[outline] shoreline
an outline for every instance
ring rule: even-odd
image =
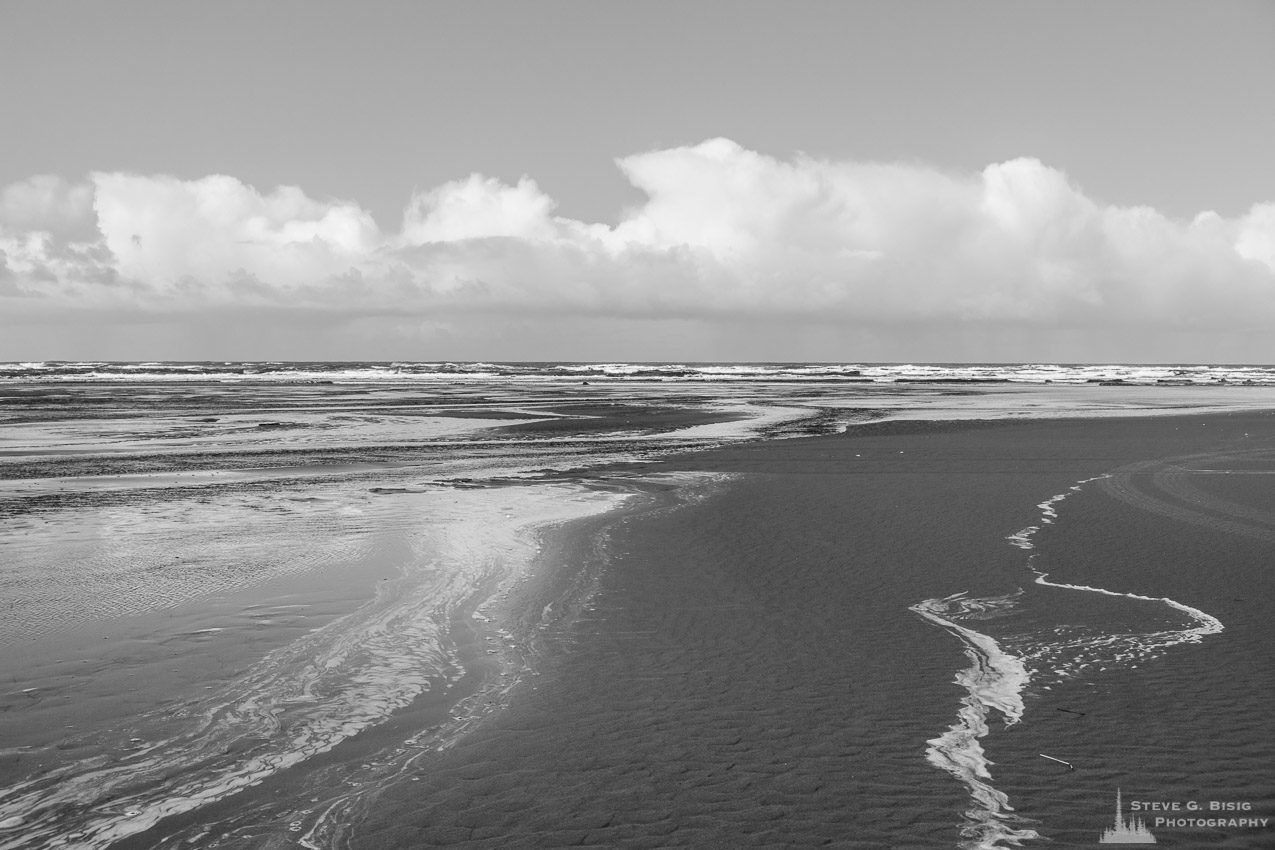
[[[925,760],[925,742],[950,724],[961,697],[951,678],[962,667],[960,643],[906,610],[923,600],[962,591],[984,597],[1033,583],[1021,551],[1007,539],[1037,518],[1041,500],[1118,466],[1240,440],[1247,426],[1275,443],[1267,413],[997,422],[995,427],[955,423],[867,426],[875,433],[816,437],[727,447],[659,462],[653,468],[733,474],[732,483],[706,502],[617,526],[612,566],[603,574],[593,616],[576,624],[577,642],[531,690],[431,763],[430,775],[377,801],[352,847],[500,846],[501,836],[522,835],[537,846],[703,846],[714,841],[744,846],[813,845],[831,840],[831,846],[958,846],[967,800],[958,784]],[[1046,837],[1092,842],[1107,819],[1109,783],[1141,779],[1142,792],[1178,793],[1183,779],[1158,764],[1139,777],[1140,763],[1107,764],[1076,736],[1095,723],[1055,710],[1068,707],[1105,720],[1108,733],[1125,734],[1146,709],[1118,718],[1077,699],[1074,681],[1049,691],[1027,688],[1025,719],[1008,734],[997,726],[986,740],[996,788]],[[1167,654],[1144,668],[1168,682],[1206,656],[1235,651],[1222,642],[1238,635],[1226,617],[1228,631],[1218,639]],[[1079,777],[1054,801],[1046,796],[1059,767],[1036,754],[1075,751]],[[1137,668],[1098,678],[1096,686],[1132,707],[1138,698],[1121,684],[1146,675]],[[1138,515],[1164,542],[1195,534],[1163,517]],[[1231,789],[1275,802],[1252,775]],[[1250,652],[1275,646],[1268,631],[1249,629]],[[1056,738],[1059,719],[1074,722],[1069,737]],[[1068,569],[1055,566],[1052,577],[1069,582]],[[1259,759],[1250,754],[1241,770],[1252,772]],[[1062,544],[1052,528],[1049,555]],[[1245,737],[1252,720],[1230,734]],[[1246,576],[1253,564],[1231,564]],[[527,786],[549,789],[529,797]]]
[[[599,514],[535,527],[538,554],[522,572],[475,592],[454,615],[448,633],[456,645],[459,665],[465,672],[433,705],[410,706],[389,718],[386,723],[359,735],[394,744],[406,730],[417,729],[394,751],[415,750],[397,764],[392,778],[380,782],[371,794],[340,799],[297,839],[297,843],[312,850],[332,850],[354,846],[360,823],[385,792],[419,780],[430,759],[457,746],[469,735],[477,734],[515,700],[540,688],[540,681],[570,650],[575,625],[588,614],[600,579],[609,562],[608,542],[616,526],[667,512],[696,497],[699,490],[718,486],[721,481],[665,480],[657,473],[624,478],[605,487],[595,482],[576,482],[589,491],[624,494],[626,500]],[[341,755],[334,752],[332,762],[341,763]]]
[[[435,842],[494,848],[526,827],[543,846],[581,842],[598,846],[703,845],[725,835],[739,846],[833,842],[956,846],[970,795],[924,755],[961,704],[961,658],[971,647],[918,617],[917,605],[959,595],[980,602],[1030,584],[1012,618],[1048,630],[1054,613],[1101,626],[1105,617],[1142,617],[1131,609],[1063,600],[1071,590],[1098,587],[1131,599],[1183,599],[1192,612],[1212,612],[1255,653],[1271,650],[1275,638],[1194,597],[1193,573],[1157,573],[1149,555],[1125,584],[1112,584],[1139,540],[1178,541],[1169,558],[1204,540],[1243,538],[1255,563],[1274,539],[1275,516],[1264,508],[1267,457],[1246,443],[1251,434],[1273,445],[1271,413],[1154,410],[1132,416],[849,420],[846,433],[750,441],[613,462],[492,486],[373,488],[359,499],[406,530],[429,504],[485,505],[484,521],[453,507],[398,542],[409,549],[448,545],[451,558],[478,565],[484,546],[508,549],[484,530],[493,521],[539,553],[511,571],[479,569],[476,583],[449,609],[439,652],[453,669],[381,720],[243,788],[109,845],[124,850],[169,846],[170,839],[275,846],[414,848]],[[1058,724],[1037,725],[1054,702],[1062,719],[1101,714],[1101,706],[1063,677],[1042,678],[1034,668],[1020,693],[1027,722],[972,737],[986,749],[969,763],[994,775],[993,785],[1041,834],[1085,840],[1082,823],[1095,804],[1077,787],[1057,800],[1048,797],[1052,766],[1020,748],[1024,740],[1146,796],[1161,792],[1094,760],[1084,740],[1052,737]],[[560,510],[543,494],[568,491],[612,506],[580,519],[533,521],[537,512]],[[992,621],[985,638],[1040,667],[1054,657]],[[1242,752],[1233,739],[1227,752],[1253,776],[1268,747]],[[1120,669],[1121,680],[1165,673],[1162,658],[1141,669]],[[541,801],[519,791],[546,783],[551,792]],[[1275,800],[1255,778],[1243,792]],[[1240,584],[1254,579],[1227,554]],[[1160,762],[1156,782],[1174,785]],[[1260,684],[1270,670],[1247,671]],[[1043,551],[1024,552],[1029,536]]]
[[[344,611],[334,610],[326,620],[219,683],[167,696],[167,702],[95,732],[95,754],[87,761],[69,753],[64,763],[32,775],[34,781],[7,788],[1,846],[23,846],[28,841],[60,842],[71,832],[86,846],[151,846],[157,834],[207,831],[199,825],[223,812],[232,832],[244,806],[278,812],[278,805],[261,788],[298,790],[297,777],[319,777],[331,766],[342,775],[350,757],[365,759],[388,740],[378,731],[386,719],[405,709],[452,709],[456,678],[486,680],[482,665],[471,662],[467,669],[456,659],[469,637],[457,628],[483,600],[528,572],[538,530],[608,510],[622,497],[557,482],[522,487],[435,491],[367,498],[390,507],[372,516],[385,520],[424,510],[414,523],[377,528],[341,577],[353,592]],[[254,623],[237,630],[201,629],[218,653],[254,654]],[[152,625],[181,633],[190,614],[172,620],[151,616]],[[275,587],[276,594],[303,588],[294,581]],[[357,573],[372,583],[374,594],[354,582]],[[294,802],[283,805],[305,815],[305,806]],[[378,771],[370,770],[362,782],[376,781]],[[296,819],[288,815],[289,834]]]
[[[411,782],[420,762],[445,751],[498,715],[517,695],[537,688],[541,664],[564,651],[559,644],[571,640],[570,627],[586,608],[605,558],[605,539],[611,528],[629,518],[663,511],[703,484],[693,481],[662,480],[657,474],[625,477],[605,487],[574,481],[584,498],[617,500],[600,513],[537,524],[519,523],[519,534],[537,553],[517,569],[482,583],[450,612],[445,640],[459,675],[438,682],[376,724],[307,759],[239,791],[194,810],[167,817],[149,829],[111,843],[117,850],[141,850],[174,841],[202,841],[214,846],[247,838],[257,847],[347,848],[362,814],[385,789]],[[510,488],[496,487],[486,491],[493,500]],[[235,823],[249,811],[251,825],[242,829]],[[287,800],[311,800],[301,808]]]

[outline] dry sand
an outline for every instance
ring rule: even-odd
[[[354,843],[358,848],[471,847],[956,847],[968,798],[965,787],[925,761],[925,742],[951,725],[962,693],[952,676],[968,662],[954,637],[907,610],[920,600],[954,593],[999,594],[1032,584],[1022,553],[1004,538],[1039,519],[1038,503],[1080,481],[1141,462],[1196,455],[1264,474],[1275,469],[1275,416],[1249,413],[1217,416],[980,424],[888,423],[837,436],[757,444],[686,457],[664,467],[738,474],[713,498],[669,512],[625,517],[574,541],[579,552],[603,546],[609,562],[592,603],[562,646],[542,659],[540,677],[455,745],[418,764],[417,776],[388,790],[370,812]],[[1117,789],[1166,800],[1250,800],[1265,817],[1275,817],[1275,731],[1267,705],[1275,690],[1275,628],[1267,613],[1275,582],[1275,477],[1265,474],[1193,479],[1210,497],[1166,486],[1162,464],[1132,469],[1129,493],[1112,484],[1077,492],[1037,542],[1056,579],[1173,598],[1219,617],[1226,631],[1146,664],[1028,690],[1025,722],[1006,729],[996,722],[985,741],[997,786],[1055,847],[1094,846]],[[1275,830],[1161,830],[1165,846],[1275,847]],[[1075,764],[1074,772],[1038,756],[1043,751]]]

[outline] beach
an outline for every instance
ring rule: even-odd
[[[782,371],[640,375],[612,368],[386,376],[298,367],[281,380],[240,376],[214,363],[206,376],[72,380],[11,385],[2,438],[5,577],[0,847],[162,848],[665,847],[933,847],[1092,846],[1113,823],[1117,792],[1164,846],[1266,847],[1275,810],[1272,629],[1262,618],[1274,538],[1275,404],[1269,386],[1094,386],[1095,370],[1073,372],[1074,385],[916,382],[885,373],[868,386],[789,366]]]
[[[1190,456],[1236,474],[1191,478],[1244,511],[1159,495],[1185,513],[1170,517],[1093,487],[1071,495],[1038,543],[1055,579],[1175,600],[1215,614],[1226,630],[1151,658],[1107,659],[1105,669],[1073,670],[1057,655],[1026,686],[1019,723],[989,711],[984,746],[990,782],[1015,810],[995,820],[1063,846],[1092,846],[1109,820],[1115,793],[1177,803],[1248,802],[1265,818],[1275,804],[1275,738],[1266,704],[1275,682],[1272,626],[1260,614],[1273,582],[1268,568],[1275,522],[1269,509],[1275,421],[1268,413],[1224,416],[952,425],[900,424],[866,427],[860,433],[726,449],[671,463],[678,468],[734,475],[719,494],[670,513],[622,522],[607,533],[609,566],[572,646],[504,710],[374,806],[354,847],[463,846],[724,847],[739,846],[925,847],[1008,846],[965,814],[980,808],[965,784],[926,760],[926,743],[952,725],[965,692],[952,679],[967,663],[960,641],[907,610],[922,599],[959,593],[990,598],[1023,589],[1029,600],[996,628],[1003,643],[1110,614],[1124,620],[1090,625],[1104,634],[1151,632],[1169,612],[1155,602],[1093,616],[1087,594],[1035,586],[1022,549],[1005,538],[1040,521],[1039,503],[1085,479],[1142,462]],[[1270,829],[1161,829],[1155,832],[1165,846],[1268,847]],[[1136,485],[1156,494],[1149,469],[1131,474]]]
[[[0,3],[0,444],[0,850],[743,850],[1062,850],[1124,844],[1275,850],[1275,166],[1274,3],[814,2],[495,2],[47,3]]]

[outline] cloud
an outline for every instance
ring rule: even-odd
[[[1275,203],[1267,203],[1254,206],[1248,215],[1241,220],[1234,246],[1237,253],[1244,258],[1261,263],[1275,271]]]
[[[398,231],[385,231],[353,201],[312,199],[293,186],[262,192],[228,175],[195,179],[98,172],[79,184],[44,175],[7,187],[0,196],[0,312],[112,311],[145,315],[195,315],[210,308],[320,312],[334,317],[392,316],[426,326],[455,316],[595,317],[631,324],[654,321],[836,324],[904,333],[939,323],[976,326],[1003,323],[1051,328],[1265,328],[1275,317],[1275,203],[1258,203],[1247,214],[1229,219],[1207,211],[1188,221],[1174,220],[1150,208],[1106,206],[1090,198],[1060,171],[1028,157],[990,165],[978,173],[953,173],[922,165],[769,157],[722,138],[697,145],[645,152],[616,160],[620,173],[647,198],[612,225],[558,217],[556,203],[528,177],[511,186],[478,174],[412,195]]]
[[[73,184],[56,175],[38,175],[0,189],[0,226],[20,231],[53,233],[65,238],[92,238],[94,234],[92,210],[93,194],[91,186],[84,184]]]
[[[104,244],[116,259],[116,268],[121,277],[142,283],[160,297],[181,292],[193,300],[234,298],[246,280],[257,282],[257,294],[294,295],[317,282],[361,264],[383,241],[372,217],[352,203],[313,201],[295,187],[281,187],[265,195],[229,176],[212,176],[193,181],[119,174],[95,174],[92,178],[95,209]]]
[[[468,180],[451,182],[425,193],[415,195],[404,214],[401,239],[408,244],[445,242],[492,237],[510,237],[536,241],[550,239],[555,235],[550,216],[555,206],[554,202],[540,191],[535,182],[525,177],[514,188],[474,173]]]

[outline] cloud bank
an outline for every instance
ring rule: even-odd
[[[1148,207],[1114,207],[1092,201],[1061,172],[1029,157],[990,165],[977,174],[955,174],[922,165],[774,158],[721,139],[617,159],[619,170],[647,199],[610,225],[557,216],[555,201],[528,177],[511,186],[477,174],[412,195],[397,230],[386,230],[354,202],[312,199],[293,186],[263,192],[228,175],[195,179],[98,172],[79,182],[41,175],[0,190],[0,324],[77,315],[181,320],[214,311],[268,311],[284,323],[289,315],[325,316],[331,323],[385,316],[424,323],[526,321],[531,317],[622,320],[632,326],[669,320],[836,325],[899,333],[937,325],[1261,330],[1275,319],[1275,203],[1260,203],[1234,219],[1203,211],[1191,221],[1174,220]]]

